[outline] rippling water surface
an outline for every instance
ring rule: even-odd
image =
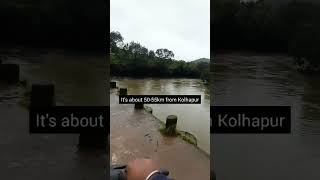
[[[300,74],[292,67],[292,63],[290,57],[280,55],[235,54],[220,54],[215,56],[213,67],[213,86],[211,90],[211,103],[214,105],[228,105],[279,106],[277,105],[291,106],[292,126],[292,133],[283,135],[279,134],[263,135],[239,134],[215,134],[211,136],[211,147],[213,162],[212,166],[216,171],[218,179],[229,180],[239,179],[254,180],[263,180],[304,179],[313,180],[320,179],[320,173],[319,169],[320,159],[320,84],[319,82],[320,76],[313,75],[313,76]]]

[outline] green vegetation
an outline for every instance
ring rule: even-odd
[[[197,144],[197,140],[195,136],[188,132],[184,131],[178,131],[178,134],[181,139],[182,137],[182,139],[190,144],[194,145],[194,146],[198,147]]]
[[[220,0],[216,0],[214,8],[214,26],[213,35],[214,39],[213,44],[214,51],[233,50],[243,50],[269,52],[276,52],[287,53],[293,57],[297,66],[304,71],[318,71],[320,63],[320,25],[319,21],[320,17],[320,5],[312,2],[306,2],[294,0],[286,3],[272,3],[261,0],[256,1],[236,2]]]
[[[110,32],[110,39],[111,61],[110,65],[111,69],[111,74],[115,76],[147,77],[191,77],[196,78],[209,79],[209,63],[207,62],[194,63],[190,62],[186,62],[182,60],[175,60],[173,52],[165,48],[155,50],[148,50],[147,48],[136,42],[124,43],[122,35],[118,32]]]

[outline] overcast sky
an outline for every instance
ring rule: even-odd
[[[175,59],[180,59],[188,61],[204,57],[209,59],[210,55],[210,0],[110,0],[111,16],[111,31],[119,31],[124,38],[125,42],[135,41],[140,43],[149,49],[155,50],[159,48],[166,48],[174,52],[175,56]]]

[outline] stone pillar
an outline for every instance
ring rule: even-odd
[[[45,84],[32,84],[30,101],[30,105],[33,107],[47,107],[54,106],[55,104],[55,88],[53,84],[47,83],[43,83]]]
[[[111,81],[110,84],[110,88],[116,88],[116,82],[115,81]]]
[[[144,104],[142,103],[135,103],[135,104],[134,108],[137,109],[143,109],[144,108]]]
[[[127,88],[120,88],[119,93],[121,95],[127,95]]]
[[[170,115],[166,118],[166,122],[165,127],[167,135],[175,135],[176,133],[177,117],[176,115]]]
[[[20,79],[20,69],[18,64],[0,64],[0,80],[7,83],[18,83]]]

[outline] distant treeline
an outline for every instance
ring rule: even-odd
[[[243,1],[239,2],[220,0],[216,0],[214,3],[213,45],[214,51],[235,50],[243,50],[267,52],[279,52],[288,53],[295,57],[296,62],[302,64],[309,63],[309,67],[318,68],[320,61],[320,5],[315,3],[295,0],[287,3],[268,3],[262,0],[254,1]]]
[[[106,1],[102,0],[84,1],[86,0],[2,0],[0,2],[0,38],[1,40],[0,45],[5,46],[12,44],[13,45],[25,45],[39,47],[60,47],[93,49],[97,48],[101,49],[106,47],[105,43],[107,39],[107,16]]]
[[[194,63],[192,62],[186,62],[182,60],[175,60],[173,52],[165,48],[157,49],[156,51],[148,49],[137,42],[124,43],[122,35],[118,32],[110,32],[110,39],[111,61],[110,65],[111,69],[111,74],[115,76],[123,76],[140,77],[138,76],[146,77],[144,76],[153,77],[192,77],[196,78],[209,79],[209,63],[205,62]]]

